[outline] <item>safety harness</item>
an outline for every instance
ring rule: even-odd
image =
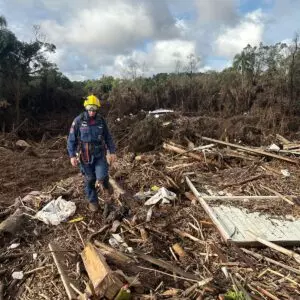
[[[84,164],[88,164],[93,162],[95,147],[95,143],[91,142],[83,142],[81,139],[80,133],[80,129],[86,122],[85,126],[89,126],[88,122],[88,118],[87,118],[85,113],[84,112],[80,114],[79,118],[78,127],[77,138],[79,141],[79,155],[80,161],[84,163]],[[95,118],[95,125],[102,124],[103,127],[104,125],[104,120],[102,116],[101,115],[97,114]],[[102,135],[100,143],[102,148],[105,154],[106,150],[104,140]]]

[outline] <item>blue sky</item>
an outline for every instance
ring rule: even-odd
[[[187,57],[191,55],[201,58],[198,67],[198,71],[219,70],[229,66],[235,54],[240,52],[248,43],[254,46],[261,42],[269,44],[292,39],[296,32],[300,30],[300,22],[297,14],[300,10],[300,0],[138,0],[0,0],[0,11],[7,19],[9,27],[13,30],[20,39],[27,40],[33,39],[33,25],[40,25],[40,31],[48,42],[54,43],[58,50],[49,57],[70,79],[79,80],[98,77],[102,75],[129,76],[130,70],[134,62],[137,73],[148,76],[160,72],[172,72],[179,69],[184,70],[188,61]]]

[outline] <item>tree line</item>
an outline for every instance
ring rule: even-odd
[[[143,76],[137,72],[139,65],[135,63],[128,67],[127,74],[124,78],[115,78],[111,76],[104,76],[96,80],[76,81],[71,81],[59,71],[58,67],[47,59],[47,53],[55,52],[56,46],[45,41],[39,34],[38,26],[35,30],[35,38],[30,42],[21,42],[7,26],[6,19],[2,16],[0,20],[0,117],[2,130],[10,130],[12,125],[18,125],[26,118],[32,118],[40,120],[53,114],[70,115],[80,111],[83,97],[89,93],[93,93],[104,100],[104,111],[110,111],[111,116],[119,116],[137,113],[141,110],[151,110],[159,108],[166,108],[173,109],[186,113],[205,115],[211,117],[227,118],[239,115],[260,115],[262,120],[269,120],[269,126],[278,127],[285,118],[295,120],[300,112],[300,60],[299,39],[298,35],[289,43],[277,43],[273,45],[246,46],[243,51],[235,56],[231,67],[227,68],[220,72],[210,71],[203,73],[197,72],[198,58],[190,54],[186,68],[179,69],[180,61],[172,73],[161,73],[148,77]],[[299,124],[294,122],[290,130],[298,130]]]

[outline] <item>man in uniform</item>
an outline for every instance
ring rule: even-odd
[[[87,198],[89,202],[88,208],[94,212],[98,210],[99,206],[97,192],[95,185],[96,181],[102,185],[106,198],[103,214],[107,216],[111,205],[111,201],[107,200],[107,196],[112,194],[112,189],[109,182],[108,170],[109,166],[106,157],[107,149],[109,152],[109,162],[111,166],[116,162],[116,148],[106,122],[99,112],[99,109],[101,105],[100,101],[95,95],[89,95],[84,102],[85,111],[75,118],[71,126],[67,142],[67,147],[71,163],[74,168],[78,165],[78,159],[79,158],[81,169],[85,176],[85,190]],[[75,156],[79,150],[79,154],[78,158]]]

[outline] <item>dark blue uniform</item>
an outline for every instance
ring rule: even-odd
[[[95,187],[96,179],[103,182],[104,188],[108,189],[109,185],[108,180],[108,164],[106,158],[106,150],[107,148],[112,155],[116,152],[115,144],[114,143],[105,121],[99,114],[96,114],[95,118],[90,118],[87,112],[85,111],[74,119],[68,136],[67,145],[68,152],[70,157],[76,157],[76,153],[79,149],[80,157],[81,167],[85,177],[85,189],[88,200],[93,203],[97,203],[98,201],[97,193]]]

